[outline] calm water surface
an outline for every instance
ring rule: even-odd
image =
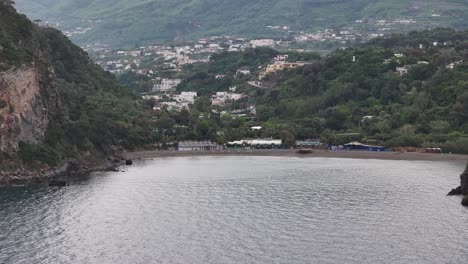
[[[460,197],[445,197],[446,193],[457,183],[465,164],[440,162],[390,161],[367,160],[279,158],[275,157],[192,157],[159,159],[138,162],[123,173],[102,173],[74,183],[67,188],[27,187],[0,187],[0,264],[69,263],[182,263],[436,263],[468,263],[468,210],[460,206]]]

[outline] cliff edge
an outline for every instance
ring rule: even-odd
[[[87,53],[73,43],[64,35],[56,29],[36,25],[25,16],[17,13],[11,1],[0,0],[0,184],[9,183],[13,177],[16,184],[23,179],[27,181],[34,181],[34,175],[43,175],[36,178],[49,178],[71,161],[76,161],[88,171],[105,163],[106,158],[118,150],[135,148],[153,142],[150,125],[151,121],[139,97],[127,88],[119,85],[114,76],[104,71],[90,59]]]

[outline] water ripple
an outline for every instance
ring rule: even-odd
[[[468,258],[468,210],[460,206],[460,197],[445,197],[446,192],[456,183],[463,164],[435,162],[281,158],[273,157],[195,157],[191,158],[172,158],[141,161],[124,173],[101,173],[62,189],[34,187],[0,188],[0,264],[71,263],[360,263],[465,263]]]

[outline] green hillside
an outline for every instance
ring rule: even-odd
[[[465,27],[468,22],[468,8],[466,1],[456,0],[403,1],[399,0],[386,1],[354,0],[350,1],[340,0],[234,0],[118,0],[114,1],[94,0],[17,0],[17,8],[34,19],[49,19],[60,23],[60,29],[81,25],[83,19],[101,21],[92,25],[93,29],[85,34],[74,36],[74,40],[81,44],[96,41],[102,41],[123,46],[130,46],[157,41],[163,41],[224,34],[231,34],[256,37],[267,37],[284,36],[285,32],[266,29],[267,25],[289,26],[293,31],[310,30],[327,27],[351,25],[357,19],[375,18],[392,19],[403,17],[413,17],[418,23],[410,27],[417,29],[440,26]]]
[[[309,61],[309,66],[278,72],[262,80],[267,89],[253,87],[245,83],[250,79],[240,79],[236,76],[218,80],[212,76],[216,74],[226,74],[231,77],[239,67],[247,67],[256,75],[259,67],[263,66],[278,53],[273,50],[267,49],[248,50],[242,53],[225,53],[213,56],[211,63],[189,66],[185,70],[186,77],[179,90],[196,91],[208,98],[222,87],[236,86],[244,93],[249,95],[249,99],[219,110],[226,111],[256,104],[257,113],[255,122],[241,119],[234,127],[229,119],[214,120],[209,124],[213,131],[221,131],[220,137],[213,133],[213,139],[229,141],[244,137],[258,136],[248,128],[254,125],[260,125],[265,128],[260,133],[261,137],[281,138],[292,145],[295,139],[321,138],[323,142],[341,144],[356,140],[373,144],[379,144],[391,147],[442,147],[447,152],[468,153],[468,66],[466,62],[468,55],[468,32],[439,29],[377,39],[361,47],[339,50],[321,58],[317,55],[289,54],[290,58]],[[406,66],[408,72],[401,74],[396,73],[396,68]],[[197,105],[198,109],[210,109],[199,105],[204,103],[201,98]],[[434,47],[434,42],[440,43]]]

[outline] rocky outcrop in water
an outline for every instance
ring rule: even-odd
[[[77,160],[71,160],[59,167],[54,168],[46,167],[38,169],[18,169],[14,171],[4,171],[0,169],[0,185],[26,184],[37,183],[52,182],[55,187],[57,183],[67,182],[69,178],[78,177],[92,173],[90,172],[105,171],[119,172],[119,167],[124,163],[119,159],[108,159],[106,162],[100,165],[90,166],[85,166]]]
[[[63,180],[53,180],[49,181],[49,186],[52,187],[64,187],[68,185],[67,181]]]
[[[461,187],[460,185],[461,194],[466,196],[467,194],[468,196],[468,163],[467,166],[464,172],[460,175],[461,181]]]
[[[465,196],[464,197],[462,201],[462,205],[464,206],[468,206],[468,163],[467,166],[464,172],[460,175],[461,181],[461,187],[460,185],[461,194]]]
[[[460,186],[456,188],[451,190],[448,194],[449,195],[468,195],[468,163],[467,166],[465,170],[460,176]]]
[[[460,186],[456,188],[451,190],[448,194],[449,195],[463,195],[464,197],[462,201],[462,205],[467,206],[468,206],[468,163],[467,166],[465,170],[460,176]]]
[[[462,195],[461,188],[460,186],[456,188],[451,190],[447,195],[450,196],[458,195]]]
[[[0,171],[0,184],[4,184],[6,185],[13,184],[36,183],[42,182],[48,180],[55,180],[60,178],[67,177],[77,174],[86,173],[86,168],[82,168],[77,161],[68,161],[63,165],[57,168],[43,168],[34,170],[21,168],[14,171]]]
[[[463,206],[467,206],[468,208],[468,196],[464,196],[464,198],[463,198],[461,203],[462,203]]]

